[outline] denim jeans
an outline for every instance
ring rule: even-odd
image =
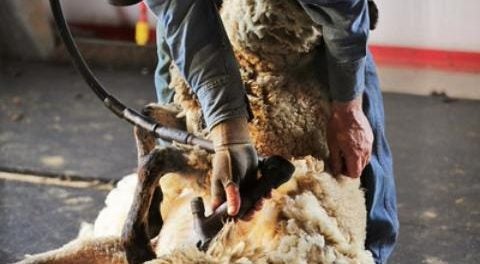
[[[379,81],[374,60],[372,54],[367,50],[365,73],[365,81],[363,95],[363,110],[372,128],[374,139],[371,159],[369,163],[363,171],[361,177],[361,184],[365,191],[366,205],[368,213],[367,218],[367,236],[365,245],[367,249],[371,251],[377,264],[386,263],[394,248],[397,238],[399,230],[399,226],[396,203],[396,191],[394,178],[392,157],[388,141],[385,132],[385,122],[383,102]],[[328,85],[329,81],[328,67],[326,62],[327,58],[323,45],[319,45],[317,54],[316,67],[319,72],[318,77],[320,82],[324,85]]]
[[[370,162],[364,170],[361,177],[362,186],[366,191],[366,202],[368,213],[366,246],[372,253],[377,263],[385,263],[393,250],[398,236],[399,226],[397,211],[395,180],[394,180],[392,156],[390,150],[389,144],[385,132],[385,121],[382,95],[380,89],[379,82],[374,61],[370,52],[367,55],[365,82],[365,88],[363,96],[363,109],[371,125],[374,136],[372,155]]]
[[[230,46],[226,43],[227,39],[223,27],[219,25],[218,14],[212,14],[213,18],[206,19],[205,12],[216,12],[214,6],[210,0],[147,0],[147,2],[157,16],[159,21],[157,26],[159,62],[155,75],[155,82],[159,103],[166,103],[171,101],[173,91],[167,88],[169,78],[167,72],[170,59],[176,64],[199,98],[206,121],[209,126],[222,119],[237,115],[243,115],[246,101],[235,60]],[[366,248],[372,252],[376,263],[385,263],[394,248],[399,228],[397,215],[395,186],[391,153],[385,133],[383,102],[375,64],[369,51],[364,59],[365,73],[355,73],[363,76],[357,80],[365,83],[354,86],[362,86],[363,94],[363,109],[372,127],[374,139],[371,161],[364,170],[361,177],[362,185],[366,191],[366,204],[368,212]],[[328,59],[331,54],[327,54],[325,45],[319,47],[318,68],[320,81],[329,86],[331,75],[328,68]],[[316,3],[317,8],[321,1],[313,0],[300,0],[300,2]],[[232,106],[226,108],[221,105],[226,99]],[[314,13],[316,9],[310,9],[309,15],[321,15],[321,13]],[[194,29],[193,25],[199,26]]]

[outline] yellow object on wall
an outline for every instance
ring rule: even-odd
[[[142,46],[146,45],[148,43],[149,39],[149,33],[150,31],[148,22],[147,17],[147,10],[146,6],[144,2],[141,2],[139,6],[140,10],[140,14],[139,19],[136,24],[135,31],[135,40],[137,44],[137,45]]]
[[[148,22],[144,21],[139,21],[136,23],[135,32],[135,40],[137,44],[137,45],[142,46],[146,45],[148,43],[149,37],[149,26]]]

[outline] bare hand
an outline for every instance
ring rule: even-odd
[[[329,163],[334,175],[342,174],[354,178],[360,177],[361,173],[368,163],[371,156],[373,140],[373,135],[371,127],[362,109],[362,100],[360,95],[357,99],[345,103],[337,102],[332,102],[332,113],[327,126],[327,141],[330,152],[330,158]]]

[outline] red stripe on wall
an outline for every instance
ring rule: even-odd
[[[385,46],[371,45],[370,48],[378,65],[406,66],[411,67],[440,69],[451,71],[474,72],[480,72],[480,53],[442,50],[426,49],[399,47]]]
[[[131,42],[135,42],[135,28],[128,26],[119,26],[99,25],[72,23],[70,26],[73,34],[78,37],[91,38],[113,40]],[[155,28],[151,28],[149,35],[149,44],[155,44]]]

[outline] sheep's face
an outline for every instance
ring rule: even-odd
[[[285,56],[297,56],[302,53],[308,53],[319,43],[321,36],[319,29],[302,9],[296,0],[267,1],[255,0],[225,0],[223,5],[222,16],[225,26],[234,47],[244,49],[257,54],[262,54],[262,57],[276,56],[280,55]]]

